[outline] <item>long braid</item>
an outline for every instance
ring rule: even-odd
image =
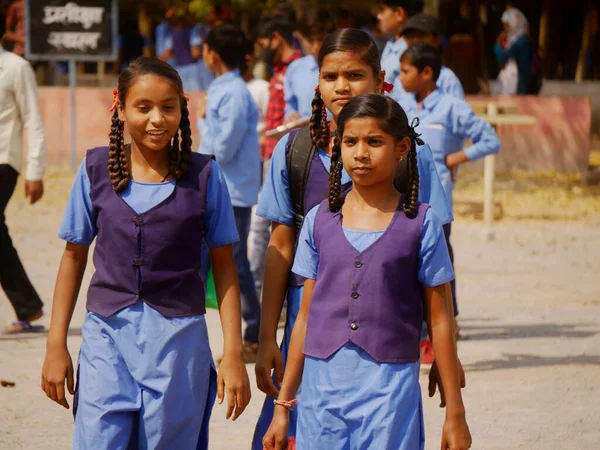
[[[124,190],[127,186],[129,182],[129,175],[127,159],[124,150],[123,124],[120,120],[117,111],[115,110],[112,117],[111,129],[109,135],[110,142],[109,145],[109,151],[108,168],[111,182],[114,191],[118,193]]]
[[[315,93],[312,103],[312,113],[309,125],[310,133],[313,144],[318,148],[324,149],[328,148],[330,140],[329,128],[327,120],[327,116],[324,112],[325,106],[319,89]]]
[[[331,161],[331,166],[329,178],[329,205],[330,211],[335,212],[339,211],[343,204],[343,198],[341,194],[341,184],[343,164],[341,156],[341,143],[339,137],[335,135],[332,152]]]
[[[407,217],[412,218],[416,216],[418,212],[418,204],[419,178],[416,145],[415,141],[411,136],[411,148],[407,157],[409,158],[408,165],[408,178],[409,192],[403,205],[403,211]]]
[[[187,105],[187,101],[182,95],[182,100],[180,128],[181,140],[180,147],[179,162],[176,173],[174,174],[178,179],[186,175],[188,171],[190,158],[192,151],[192,138],[191,127],[189,117],[189,111]]]

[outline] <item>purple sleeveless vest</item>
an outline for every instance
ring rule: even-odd
[[[424,293],[418,278],[418,257],[425,214],[429,206],[425,204],[420,204],[417,217],[408,219],[399,206],[388,228],[380,238],[363,252],[358,252],[346,238],[342,229],[340,213],[331,213],[326,200],[320,206],[315,219],[314,230],[314,240],[320,257],[317,279],[310,306],[304,350],[305,355],[326,360],[349,341],[362,348],[379,363],[405,363],[418,361],[419,355],[419,344],[423,314]]]
[[[96,271],[92,278],[88,292],[87,309],[100,315],[107,317],[142,299],[166,317],[201,315],[205,313],[205,294],[203,281],[200,277],[201,253],[204,226],[202,216],[205,210],[207,185],[210,172],[210,156],[195,153],[191,154],[188,174],[177,182],[172,194],[164,201],[142,214],[137,214],[112,188],[108,171],[108,147],[100,147],[87,151],[86,168],[91,184],[92,204],[97,215],[97,239],[93,259]]]

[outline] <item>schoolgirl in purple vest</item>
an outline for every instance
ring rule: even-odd
[[[207,156],[193,153],[187,103],[179,75],[170,65],[156,58],[137,58],[120,76],[118,89],[114,91],[113,113],[109,147],[89,149],[76,177],[59,235],[67,242],[57,279],[45,361],[42,373],[42,387],[48,397],[68,409],[64,383],[74,396],[75,431],[73,449],[151,448],[155,449],[208,448],[208,424],[217,389],[220,403],[227,388],[228,417],[238,418],[250,399],[249,383],[241,356],[240,303],[232,245],[238,238],[227,188],[220,167]],[[209,246],[223,326],[225,353],[217,378],[209,345],[205,318],[204,282],[201,276],[204,243]],[[76,387],[66,337],[86,265],[89,247],[95,238],[94,273],[89,287],[78,364]],[[124,146],[124,123],[133,141]]]
[[[306,278],[302,304],[294,327],[283,381],[275,408],[274,418],[263,442],[267,449],[280,449],[287,440],[289,410],[298,404],[296,438],[297,448],[316,450],[369,449],[424,449],[424,439],[419,372],[419,343],[424,309],[428,324],[446,397],[446,420],[442,434],[442,449],[469,449],[471,442],[461,395],[452,318],[446,302],[446,284],[454,277],[444,238],[441,220],[429,206],[418,201],[419,180],[414,133],[402,108],[390,98],[375,94],[365,94],[350,100],[340,113],[333,152],[329,198],[311,210],[305,219],[293,268],[294,272]],[[404,196],[393,187],[396,162],[408,157],[410,194]],[[341,189],[342,168],[352,177],[352,189],[345,195]],[[302,388],[296,401],[295,396],[302,381]]]
[[[265,263],[262,304],[261,327],[256,372],[258,386],[267,396],[255,432],[252,449],[261,450],[263,437],[271,420],[273,412],[273,399],[279,394],[275,382],[281,383],[284,363],[294,322],[300,308],[304,281],[303,277],[290,273],[297,239],[296,221],[287,166],[287,155],[290,150],[291,136],[285,136],[278,142],[273,155],[270,172],[263,187],[256,214],[272,221],[273,227]],[[329,189],[328,180],[331,163],[332,144],[331,131],[335,129],[337,119],[343,106],[353,97],[366,93],[380,93],[392,87],[383,83],[384,74],[381,70],[379,50],[371,37],[363,31],[356,29],[341,29],[329,35],[323,43],[317,59],[319,67],[319,86],[314,93],[313,110],[309,128],[313,143],[317,148],[309,168],[308,180],[304,202],[303,216],[327,197]],[[437,176],[428,147],[424,146],[418,155],[419,168],[424,167],[421,182],[420,199],[433,204],[445,224],[452,220],[442,187]],[[276,333],[284,299],[287,299],[287,320],[281,351],[277,344]],[[290,416],[289,436],[295,435],[295,411]],[[342,170],[341,181],[344,185],[350,182],[350,176]],[[327,111],[331,112],[334,120],[327,122]],[[273,370],[275,380],[270,376]]]

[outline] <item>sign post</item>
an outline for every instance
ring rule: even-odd
[[[117,59],[117,24],[118,17],[117,0],[26,0],[25,13],[26,36],[25,41],[25,57],[30,60],[69,61],[69,78],[71,113],[71,166],[75,171],[77,160],[76,135],[76,61],[104,61]]]

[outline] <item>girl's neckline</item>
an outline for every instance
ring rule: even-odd
[[[176,183],[176,179],[174,179],[167,181],[153,183],[149,182],[143,182],[130,179],[130,181],[134,184],[152,186],[158,186],[163,185],[174,184]]]

